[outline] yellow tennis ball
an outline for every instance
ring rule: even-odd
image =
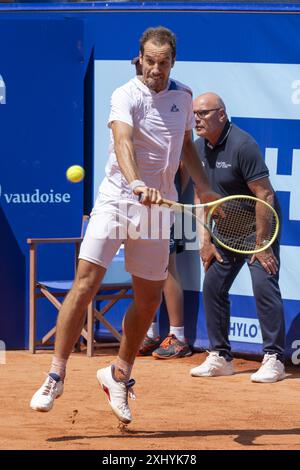
[[[83,180],[85,173],[84,169],[81,166],[77,165],[73,165],[68,168],[66,172],[66,176],[69,181],[73,183],[77,183]]]

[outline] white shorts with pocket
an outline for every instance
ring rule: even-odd
[[[123,242],[125,249],[125,269],[133,275],[145,279],[157,281],[166,279],[168,274],[169,250],[170,220],[170,210],[152,206],[151,210],[163,212],[166,216],[163,227],[153,224],[151,233],[151,226],[147,225],[151,217],[150,210],[136,201],[127,199],[123,201],[117,201],[109,198],[100,193],[93,208],[87,230],[80,248],[79,258],[107,268]]]

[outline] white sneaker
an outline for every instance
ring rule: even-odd
[[[121,422],[128,424],[132,421],[132,416],[128,404],[128,393],[131,399],[136,399],[132,388],[135,383],[134,379],[130,379],[127,383],[122,382],[118,382],[113,378],[112,373],[112,367],[111,366],[104,368],[97,370],[97,378],[101,386],[107,397],[109,403],[114,413]]]
[[[270,354],[265,354],[263,359],[262,364],[258,371],[251,375],[251,381],[254,382],[267,383],[271,383],[276,382],[282,380],[286,377],[285,370],[283,363],[277,359],[277,354]]]
[[[227,361],[224,357],[220,356],[217,351],[212,351],[201,365],[190,370],[191,376],[196,377],[228,376],[234,374],[234,370],[233,368],[232,361]]]
[[[44,412],[50,411],[52,409],[55,399],[60,397],[63,393],[63,387],[64,385],[62,381],[55,381],[52,377],[48,375],[45,381],[41,387],[37,391],[33,396],[30,403],[30,407],[34,410]]]

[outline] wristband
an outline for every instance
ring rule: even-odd
[[[134,191],[134,189],[141,186],[142,187],[146,187],[146,184],[141,180],[136,180],[138,179],[134,180],[129,184],[129,185],[132,191]]]

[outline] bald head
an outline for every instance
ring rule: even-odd
[[[218,95],[212,92],[207,92],[203,94],[202,94],[195,98],[194,103],[196,104],[203,105],[206,109],[219,108],[223,108],[226,113],[226,108],[224,103],[221,97]]]
[[[212,145],[216,144],[228,119],[225,105],[221,97],[212,92],[207,92],[195,98],[193,105],[195,115],[196,125],[195,129],[198,136],[207,139]]]

